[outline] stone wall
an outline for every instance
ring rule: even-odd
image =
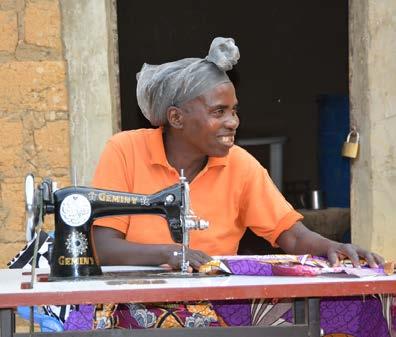
[[[61,18],[58,0],[0,0],[0,268],[4,268],[7,261],[25,244],[24,176],[30,172],[34,173],[37,182],[43,177],[52,177],[61,187],[69,184],[70,149],[69,130],[69,120],[66,79],[66,64],[64,59],[61,35]],[[52,224],[46,219],[45,228],[52,228]]]

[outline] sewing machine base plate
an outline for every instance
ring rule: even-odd
[[[49,274],[37,274],[37,281],[39,282],[72,281],[86,281],[99,280],[106,281],[106,283],[111,282],[111,284],[130,283],[132,281],[141,280],[135,283],[164,283],[164,279],[171,278],[187,278],[220,277],[229,276],[226,274],[210,274],[194,272],[195,273],[183,273],[179,271],[161,270],[149,270],[147,271],[136,271],[104,272],[103,275],[83,277],[50,277]],[[162,281],[160,282],[153,282],[155,281]],[[147,282],[142,281],[147,280]]]

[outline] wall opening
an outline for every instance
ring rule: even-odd
[[[303,2],[285,1],[268,1],[263,4],[246,4],[240,1],[229,1],[221,0],[214,2],[209,0],[160,2],[154,6],[149,2],[131,2],[118,0],[117,6],[119,43],[121,109],[121,124],[123,130],[150,126],[140,112],[136,100],[136,74],[144,63],[158,64],[186,57],[205,57],[211,41],[216,36],[233,37],[240,49],[241,59],[230,75],[236,87],[240,108],[241,125],[238,131],[238,139],[270,137],[287,137],[283,149],[283,167],[282,178],[284,195],[291,187],[300,186],[308,190],[321,188],[319,164],[320,157],[319,138],[319,126],[320,122],[318,98],[322,95],[332,95],[348,97],[348,2],[343,0],[326,1],[308,0]],[[251,146],[246,148],[266,167],[270,166],[269,160],[270,154],[268,146]]]

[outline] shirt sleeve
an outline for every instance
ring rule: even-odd
[[[102,153],[98,164],[96,168],[92,182],[92,186],[96,188],[106,189],[118,191],[127,192],[132,190],[132,183],[129,178],[128,170],[133,170],[133,159],[127,162],[126,155],[120,144],[112,139],[110,139],[107,143]],[[97,219],[94,223],[94,225],[108,227],[115,229],[125,234],[127,233],[129,222],[129,216],[115,216],[113,217],[106,217]]]
[[[294,225],[298,221],[304,217],[293,209],[293,208],[286,200],[277,188],[269,176],[267,170],[262,167],[259,163],[252,162],[247,178],[243,192],[241,210],[240,214],[242,218],[241,220],[243,225],[250,228],[255,234],[262,237],[271,243],[272,246],[277,247],[276,241],[280,234]]]

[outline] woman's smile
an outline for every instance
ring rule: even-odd
[[[226,146],[228,147],[232,147],[234,144],[234,137],[233,135],[231,136],[221,136],[217,137],[217,138],[221,144]]]

